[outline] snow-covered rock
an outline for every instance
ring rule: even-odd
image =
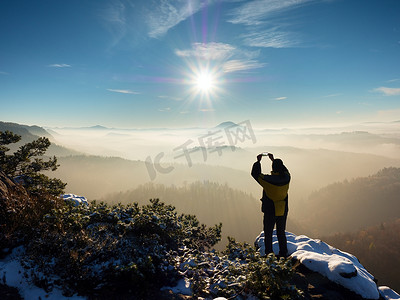
[[[85,205],[88,206],[89,204],[86,198],[82,196],[78,196],[74,194],[64,194],[60,196],[62,197],[60,198],[64,199],[64,201],[72,203],[75,206],[81,205]]]
[[[383,297],[387,300],[400,300],[400,295],[388,287],[386,286],[381,286],[380,288],[379,286],[379,291],[382,297]]]
[[[288,250],[290,255],[311,270],[319,273],[334,282],[342,286],[366,299],[379,299],[380,294],[387,299],[399,299],[397,298],[387,298],[383,294],[392,295],[387,289],[379,290],[373,277],[360,263],[356,257],[348,253],[339,250],[319,240],[312,239],[304,235],[297,236],[292,233],[287,232]],[[265,255],[264,238],[263,231],[256,239],[256,245],[259,247],[261,255]],[[277,239],[276,232],[274,229],[273,240],[273,250],[275,254],[279,254],[279,245]],[[397,294],[393,291],[393,295]]]

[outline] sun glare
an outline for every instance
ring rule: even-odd
[[[188,94],[190,101],[195,101],[204,108],[208,109],[212,109],[213,102],[220,100],[220,95],[224,93],[223,86],[224,81],[223,78],[223,74],[219,68],[208,65],[201,65],[195,62],[189,65],[188,71],[185,74],[186,80],[184,81],[188,86]]]
[[[199,74],[198,75],[195,81],[196,86],[200,92],[210,92],[214,86],[215,84],[215,82],[212,74],[207,72],[203,72]]]

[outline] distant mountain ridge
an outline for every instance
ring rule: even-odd
[[[10,131],[16,134],[21,136],[21,141],[17,143],[10,146],[11,151],[15,151],[22,145],[33,141],[41,137],[45,137],[49,139],[52,143],[45,155],[52,156],[61,156],[74,155],[79,154],[79,152],[56,144],[54,136],[42,127],[34,125],[32,126],[9,122],[4,122],[0,121],[0,132]]]
[[[41,137],[46,137],[50,139],[50,140],[54,140],[54,137],[44,129],[41,127],[35,125],[31,126],[27,125],[22,125],[17,123],[7,122],[0,121],[0,131],[4,131],[3,132],[7,130],[19,135],[20,135],[25,139],[31,139],[36,137],[34,136]]]
[[[66,130],[64,129],[70,130],[68,129],[77,130],[112,130],[117,128],[111,128],[101,125],[97,124],[97,125],[90,126],[76,127],[69,127],[71,126],[65,127],[48,127],[52,129],[61,129]]]
[[[100,125],[94,125],[96,126],[84,127],[81,129],[86,129],[101,130],[107,130],[112,128],[108,128],[104,126]]]
[[[224,128],[228,127],[239,126],[239,125],[231,121],[226,121],[221,123],[218,125],[214,127],[216,128]]]
[[[98,124],[93,126],[73,127],[55,127],[51,129],[57,129],[70,130],[68,129],[77,130],[100,130],[98,131],[105,130],[116,130],[121,131],[128,130],[145,130],[143,131],[150,130],[171,130],[171,128],[164,127],[160,127],[138,128],[121,128],[109,127]],[[235,123],[231,121],[225,121],[213,127],[206,127],[208,126],[200,127],[194,127],[180,128],[183,129],[208,129],[206,128],[213,129],[222,129],[227,127],[231,127],[240,126],[240,124]]]

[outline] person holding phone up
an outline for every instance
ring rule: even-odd
[[[286,258],[288,256],[287,241],[285,232],[286,228],[286,222],[288,214],[288,193],[291,176],[288,170],[281,159],[275,159],[272,153],[265,153],[257,155],[257,160],[253,165],[251,173],[252,177],[263,187],[262,202],[262,211],[264,214],[263,223],[265,250],[265,254],[273,253],[272,244],[272,240],[273,230],[276,224],[276,229],[279,246],[279,257],[283,257]],[[267,155],[272,162],[272,170],[271,174],[263,174],[261,171],[261,161],[262,157]]]

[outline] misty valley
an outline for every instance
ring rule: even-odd
[[[10,130],[22,135],[22,140],[15,148],[40,136],[50,137],[52,143],[46,156],[56,155],[60,166],[56,171],[47,173],[67,183],[66,192],[84,196],[90,200],[112,204],[129,204],[135,202],[141,205],[149,204],[149,199],[159,199],[165,203],[173,205],[179,213],[196,215],[201,222],[209,226],[222,223],[222,241],[217,245],[217,249],[224,249],[229,237],[252,244],[262,228],[261,187],[250,177],[250,170],[258,153],[267,151],[282,159],[290,171],[292,178],[289,194],[289,214],[287,230],[298,235],[306,234],[315,238],[323,238],[361,257],[363,251],[371,252],[376,241],[370,240],[368,249],[349,247],[364,239],[361,233],[382,227],[398,233],[400,229],[399,219],[400,203],[400,138],[399,123],[369,123],[339,128],[320,128],[270,129],[246,127],[250,124],[226,122],[212,128],[194,128],[118,129],[99,126],[83,128],[44,128],[0,122],[0,131]],[[372,270],[385,283],[396,289],[400,279],[392,275],[387,276],[375,266],[373,258],[364,255],[364,265]],[[271,163],[265,159],[261,162],[263,174],[271,172]],[[400,260],[392,254],[393,263],[400,267]],[[226,136],[236,130],[236,141]],[[393,235],[387,233],[386,237],[392,239]],[[349,240],[348,244],[340,244],[344,240]]]

